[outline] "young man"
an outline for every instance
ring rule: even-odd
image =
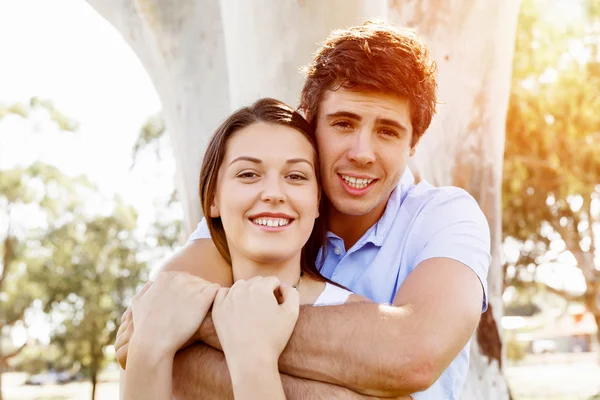
[[[407,165],[436,110],[436,67],[426,48],[412,31],[396,29],[384,24],[367,23],[361,26],[331,33],[309,67],[299,106],[316,129],[324,189],[327,199],[329,231],[321,274],[380,304],[358,303],[327,307],[303,307],[293,335],[279,362],[287,395],[293,398],[349,398],[356,393],[369,396],[392,397],[412,394],[415,399],[458,399],[468,371],[469,341],[486,306],[486,278],[490,260],[490,234],[486,219],[474,199],[462,189],[451,187],[436,188],[425,182],[416,185]],[[185,399],[231,397],[231,386],[223,354],[204,344],[198,344],[180,352],[175,361],[174,384],[177,397]],[[223,285],[231,284],[231,273],[226,264],[205,261],[218,258],[202,222],[185,248],[166,264],[164,270],[186,270]],[[198,339],[220,348],[211,322],[208,318],[199,330]]]

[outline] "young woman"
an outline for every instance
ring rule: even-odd
[[[171,399],[171,371],[174,354],[191,338],[213,304],[212,316],[229,367],[236,399],[253,398],[285,399],[277,367],[278,359],[292,333],[298,314],[299,304],[336,304],[364,299],[328,282],[321,276],[315,263],[326,234],[323,218],[319,218],[320,188],[318,163],[314,132],[301,115],[285,104],[273,99],[261,99],[251,106],[236,111],[217,129],[208,146],[200,174],[200,196],[210,232],[218,252],[231,265],[234,284],[231,288],[223,288],[187,274],[174,272],[160,274],[155,283],[147,287],[134,298],[132,307],[133,321],[120,327],[115,348],[129,352],[122,397],[127,400],[140,398]]]

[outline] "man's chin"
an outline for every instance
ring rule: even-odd
[[[368,214],[374,208],[370,204],[366,204],[355,200],[350,200],[348,201],[344,201],[334,205],[338,213],[350,217],[360,217]]]

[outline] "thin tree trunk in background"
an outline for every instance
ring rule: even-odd
[[[0,363],[0,400],[3,400],[2,387],[2,382],[4,370],[5,368],[3,363]]]
[[[91,400],[95,400],[96,395],[97,381],[97,374],[94,372],[92,376],[91,382],[92,384],[92,391]]]
[[[421,143],[411,166],[418,176],[437,185],[456,185],[464,188],[475,197],[487,217],[491,230],[493,259],[488,278],[490,310],[483,315],[477,333],[472,341],[470,370],[463,396],[464,399],[508,399],[508,388],[502,373],[502,350],[500,336],[502,305],[503,274],[500,255],[502,238],[501,225],[501,188],[506,116],[510,88],[515,37],[520,0],[493,2],[485,0],[390,0],[390,20],[404,26],[415,27],[428,44],[439,65],[439,99],[438,114]]]
[[[101,358],[103,355],[101,350],[99,355],[97,349],[98,343],[93,340],[90,343],[91,348],[91,352],[93,359],[91,360],[90,371],[90,375],[92,387],[91,400],[95,400],[96,394],[97,385],[100,362]],[[92,338],[95,339],[95,337]]]

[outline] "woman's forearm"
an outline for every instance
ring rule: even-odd
[[[286,399],[278,368],[276,360],[270,363],[260,363],[255,360],[242,360],[238,362],[228,362],[230,371],[234,395],[235,400],[258,400],[265,399],[282,400]]]
[[[172,379],[173,355],[165,352],[160,352],[132,340],[129,350],[129,355],[127,364],[127,368],[124,374],[124,387],[122,391],[122,400],[140,400],[144,399],[169,400],[172,398]]]

